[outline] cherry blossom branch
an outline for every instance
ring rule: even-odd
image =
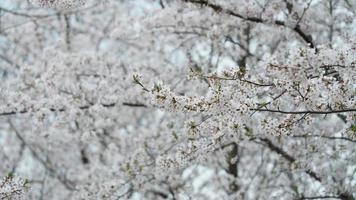
[[[317,111],[312,110],[294,111],[279,110],[271,109],[265,109],[260,107],[258,108],[254,108],[250,109],[251,111],[260,112],[266,112],[284,114],[301,115],[312,114],[319,115],[334,114],[341,113],[356,112],[356,108],[344,109],[337,110]],[[24,114],[29,112],[29,111],[25,109],[26,110],[4,112],[0,113],[0,116],[9,116],[19,114]],[[138,107],[147,108],[148,106],[142,103],[133,103],[125,102],[120,105],[131,107]],[[101,106],[108,108],[117,106],[116,102],[111,104],[101,104]],[[67,109],[63,108],[57,109],[53,108],[48,109],[53,112],[60,111],[58,112],[63,112]],[[87,105],[83,106],[80,106],[79,109],[84,110],[89,109],[89,108],[94,105]],[[191,111],[195,111],[194,109],[190,109]],[[240,112],[240,109],[235,110]]]
[[[236,17],[240,19],[255,23],[258,23],[267,24],[267,22],[260,18],[256,17],[250,17],[246,16],[246,17],[232,10],[223,8],[222,6],[215,4],[211,3],[210,4],[208,0],[183,0],[181,1],[190,3],[194,4],[197,4],[211,8],[214,11],[218,13],[224,13],[231,16]],[[292,29],[295,32],[308,44],[310,48],[315,48],[315,45],[312,36],[307,34],[301,30],[301,29],[298,23],[294,28],[293,28],[286,25],[285,22],[279,20],[275,20],[274,23],[276,25]]]
[[[297,160],[293,156],[289,154],[281,148],[275,145],[272,141],[267,138],[259,138],[261,141],[265,143],[270,150],[275,152],[280,155],[290,163],[293,163]],[[309,169],[308,169],[304,171],[307,174],[312,178],[320,182],[322,181],[321,177],[320,177],[313,171]]]
[[[316,200],[321,199],[341,199],[340,197],[336,196],[315,196],[313,197],[302,197],[294,199],[296,200],[307,200],[318,199]]]
[[[272,109],[254,108],[248,110],[251,110],[249,111],[262,112],[266,112],[282,114],[301,115],[305,115],[309,114],[320,115],[334,114],[341,113],[356,112],[356,108],[345,109],[337,110],[332,110],[322,111],[324,110],[318,111],[311,110],[295,111],[278,110]],[[186,109],[190,111],[194,111],[198,112],[198,111],[202,112],[207,110],[198,109],[194,108],[189,106],[185,106]],[[241,109],[236,109],[236,111],[241,111]],[[213,103],[208,103],[211,104]],[[253,112],[252,114],[254,114]]]
[[[14,174],[12,173],[10,173],[1,180],[0,181],[0,198],[1,200],[18,199],[22,199],[21,196],[23,193],[23,191],[26,186],[28,182],[27,180],[24,182],[22,182],[18,180],[14,180]]]
[[[296,161],[296,158],[286,152],[286,151],[279,147],[274,144],[273,143],[272,141],[267,138],[259,138],[259,140],[266,144],[266,145],[270,150],[275,152],[280,155],[288,161],[288,162],[293,163]],[[343,200],[355,200],[355,199],[352,194],[350,194],[346,192],[338,192],[338,195],[336,196],[330,197],[332,196],[324,196],[327,198],[337,198]],[[316,172],[315,172],[310,169],[308,169],[304,171],[307,174],[312,178],[318,181],[318,182],[322,182],[322,178],[318,176]],[[303,197],[298,199],[318,199],[315,197],[316,198],[311,197]],[[319,199],[323,199],[321,198],[319,197]]]
[[[17,137],[21,142],[24,145],[28,148],[35,159],[40,162],[45,169],[48,170],[48,171],[50,175],[51,176],[55,178],[66,188],[71,191],[76,190],[75,187],[74,183],[66,178],[66,177],[59,175],[59,174],[49,163],[51,162],[46,161],[40,157],[36,151],[31,147],[24,138],[14,126],[10,120],[9,119],[9,123],[11,128],[15,133],[15,134]]]
[[[247,83],[257,86],[262,87],[267,87],[276,86],[272,83],[259,83],[242,78],[232,77],[222,77],[214,75],[196,75],[200,77],[200,78],[209,79],[215,79],[219,80],[232,81],[236,80]]]
[[[346,192],[342,192],[337,196],[321,196],[307,197],[303,197],[303,196],[299,198],[295,199],[296,200],[304,200],[321,199],[333,199],[350,200],[355,200],[355,199],[352,194],[350,194]]]
[[[131,103],[126,102],[122,103],[122,105],[132,107],[147,107],[147,105],[140,103]]]
[[[12,197],[16,195],[20,195],[22,191],[21,189],[16,189],[12,190],[8,193],[2,194],[1,192],[1,200],[12,199]]]
[[[19,114],[24,114],[29,112],[29,111],[25,109],[25,110],[18,111],[14,111],[4,112],[0,113],[0,116],[9,116]],[[140,103],[135,103],[123,102],[122,104],[123,106],[134,107],[141,107],[146,108],[147,106],[147,105]],[[118,104],[113,103],[111,104],[102,104],[100,105],[107,108],[114,107]],[[58,112],[63,112],[67,109],[63,108],[57,109],[52,108],[48,109],[53,112],[60,111]],[[84,106],[80,106],[79,109],[84,110],[90,109],[89,108],[94,105],[86,105]]]
[[[70,52],[71,48],[71,27],[69,15],[65,14],[64,13],[65,29],[65,42],[67,47],[67,51],[68,49]]]
[[[19,65],[15,63],[15,62],[11,60],[7,57],[1,54],[0,55],[0,60],[2,60],[9,64],[9,65],[16,66],[14,67],[19,68]],[[0,34],[2,30],[1,29],[1,25],[0,28]]]
[[[10,14],[23,17],[32,18],[38,18],[36,19],[46,18],[54,16],[57,16],[58,13],[43,15],[34,15],[21,12],[14,11],[0,6],[0,10],[1,10],[6,13],[10,13]]]
[[[267,112],[283,114],[293,114],[297,115],[312,114],[322,115],[329,114],[343,113],[352,112],[356,112],[356,108],[344,109],[337,110],[319,111],[310,110],[298,111],[285,111],[281,110],[267,109],[262,109],[256,108],[258,109],[252,109],[250,110],[261,112]]]

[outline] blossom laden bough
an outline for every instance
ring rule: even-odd
[[[5,174],[10,171],[30,180],[30,190],[23,190],[23,198],[60,200],[67,199],[245,199],[301,199],[334,197],[340,199],[355,199],[356,125],[355,81],[356,75],[355,8],[346,1],[330,0],[326,1],[274,0],[245,1],[241,0],[152,0],[108,1],[92,4],[84,9],[74,9],[89,1],[62,0],[30,1],[43,8],[28,7],[27,1],[14,0],[19,9],[0,8],[1,15],[0,70],[0,161],[0,173]]]
[[[31,0],[33,3],[42,7],[54,8],[59,9],[71,9],[79,7],[85,4],[86,0]]]
[[[0,182],[0,199],[4,200],[7,199],[16,200],[20,200],[24,199],[24,193],[27,189],[29,186],[29,181],[27,180],[23,180],[19,178],[14,176],[14,174],[10,173],[8,175],[3,178],[2,179]]]

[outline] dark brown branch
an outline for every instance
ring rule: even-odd
[[[260,140],[266,144],[269,149],[275,152],[280,155],[289,162],[292,163],[293,163],[297,160],[291,155],[290,155],[285,151],[281,148],[275,145],[272,141],[267,138],[260,138]],[[322,180],[315,172],[309,169],[308,169],[304,171],[307,174],[312,178],[318,181],[319,182],[323,181]]]
[[[238,145],[235,143],[229,143],[232,145],[232,149],[228,152],[227,159],[228,167],[227,172],[235,178],[239,177],[238,176],[238,170],[239,156],[239,152]],[[229,188],[231,192],[237,192],[239,189],[240,188],[238,184],[234,181],[230,184],[230,188]],[[232,162],[231,163],[231,159],[235,159],[237,156],[238,158],[236,161]]]
[[[352,112],[356,112],[356,107],[354,110],[353,108],[347,109],[336,110],[320,111],[307,110],[299,111],[290,111],[278,110],[270,109],[254,108],[249,110],[252,110],[250,111],[265,112],[282,114],[303,115],[308,114],[321,115],[332,114],[343,113]],[[19,111],[14,111],[4,112],[0,113],[0,116],[9,116],[19,114],[23,114],[28,113],[28,110],[23,110]],[[121,105],[132,107],[147,107],[147,105],[139,103],[135,104],[129,103],[124,103]],[[54,112],[58,111],[59,112],[64,112],[66,108],[57,109],[51,108],[50,111]],[[117,105],[115,104],[102,104],[102,106],[107,108],[110,107],[114,107]],[[87,106],[83,106],[79,107],[81,110],[85,110],[90,108],[93,105],[85,105]],[[240,112],[240,109],[235,110]],[[197,111],[195,110],[189,109],[192,111]]]
[[[2,7],[0,7],[0,8],[3,12],[12,14],[13,15],[24,17],[31,18],[35,18],[39,19],[42,18],[46,18],[50,17],[55,16],[58,14],[56,13],[45,15],[34,15],[21,12],[19,12],[12,10]]]
[[[326,199],[340,199],[340,197],[336,196],[316,196],[314,197],[302,197],[294,199],[296,200],[310,200],[317,199],[315,200]]]
[[[257,17],[246,17],[229,9],[226,9],[217,4],[209,3],[208,0],[182,0],[182,1],[199,5],[208,7],[212,9],[214,11],[218,13],[224,13],[237,18],[251,22],[256,23],[268,24],[267,23],[267,22]],[[285,24],[285,22],[279,20],[275,20],[274,23],[275,25],[282,26],[288,28],[290,28],[295,32],[307,43],[309,47],[314,48],[315,48],[315,45],[311,35],[309,35],[302,31],[299,25],[297,25],[293,28],[290,27]]]
[[[354,196],[350,193],[346,192],[340,192],[339,194],[339,198],[342,200],[355,200]]]
[[[155,190],[150,190],[147,192],[150,192],[157,196],[158,196],[164,199],[167,199],[169,196],[163,192]]]
[[[47,161],[40,157],[40,156],[33,148],[30,144],[28,144],[26,140],[14,126],[10,120],[9,122],[10,126],[13,131],[14,131],[16,136],[20,141],[20,142],[28,148],[35,159],[40,162],[45,169],[49,172],[50,176],[54,177],[55,178],[67,189],[71,191],[76,190],[74,182],[73,182],[65,177],[61,175],[56,171],[54,167],[49,164],[51,163]]]
[[[166,8],[165,7],[163,1],[164,0],[159,0],[159,3],[162,9]]]
[[[319,115],[332,114],[343,113],[352,112],[356,112],[356,108],[345,109],[337,110],[324,110],[316,111],[312,110],[294,111],[275,110],[273,109],[262,109],[258,108],[256,109],[252,109],[250,110],[261,112],[279,113],[280,114],[292,114],[296,115],[313,114]]]
[[[144,104],[140,103],[131,103],[125,102],[121,105],[132,107],[148,107]]]
[[[212,79],[228,81],[239,81],[250,84],[260,87],[269,87],[276,86],[272,83],[263,83],[253,82],[253,81],[242,78],[234,77],[223,77],[215,75],[201,75],[197,74],[198,77],[205,79]],[[191,70],[194,74],[194,70],[191,69]]]
[[[296,160],[295,158],[290,155],[282,149],[279,147],[273,144],[272,141],[266,138],[260,138],[260,140],[264,142],[270,150],[271,150],[279,154],[284,158],[291,163],[295,162]]]
[[[292,163],[296,161],[296,160],[293,156],[289,154],[281,148],[275,145],[272,141],[267,138],[259,138],[260,140],[261,141],[265,143],[266,145],[270,150],[275,152],[280,155],[289,162]],[[324,196],[324,199],[328,198],[335,198],[343,200],[355,200],[355,199],[352,194],[351,194],[347,192],[338,192],[338,196]],[[322,178],[317,175],[316,172],[315,172],[310,169],[306,169],[308,170],[303,171],[307,174],[312,178],[318,181],[318,182],[322,182]],[[302,199],[323,199],[322,197],[302,197],[298,199],[304,200]]]
[[[2,60],[9,64],[9,65],[14,66],[17,68],[19,68],[19,65],[15,63],[5,56],[0,54],[0,60]],[[1,34],[1,29],[0,32]]]
[[[29,112],[29,111],[25,109],[25,110],[18,111],[14,111],[4,112],[0,113],[0,116],[9,116],[19,114],[24,114]],[[135,103],[123,102],[122,104],[123,106],[134,107],[141,107],[146,108],[147,106],[147,105],[140,103]],[[53,108],[48,109],[53,112],[63,112],[67,109],[64,108],[56,109]],[[114,103],[110,104],[102,104],[100,105],[106,108],[114,107],[117,105]],[[89,108],[94,105],[86,105],[84,106],[80,106],[79,109],[84,110],[90,109]]]
[[[71,31],[71,27],[69,15],[65,14],[64,13],[65,29],[65,41],[67,48],[68,51],[72,50],[71,49],[71,36],[70,38],[71,34],[70,35]]]
[[[306,197],[303,196],[299,198],[294,199],[297,200],[308,200],[319,199],[317,200],[324,199],[333,199],[350,200],[355,200],[355,198],[351,195],[353,194],[345,193],[339,193],[338,196],[322,196]]]
[[[317,111],[311,110],[295,111],[277,110],[271,109],[267,109],[259,107],[260,108],[253,108],[249,110],[259,112],[265,112],[282,114],[303,115],[310,114],[319,115],[334,114],[352,112],[356,112],[356,108],[345,109],[335,110],[323,110]],[[3,116],[9,116],[19,114],[24,114],[29,112],[29,111],[25,109],[26,110],[16,111],[12,111],[4,112],[0,113],[0,117]],[[125,102],[120,105],[132,107],[142,107],[146,109],[147,105],[140,103],[131,103]],[[58,109],[50,108],[49,110],[53,112],[63,112],[67,109],[63,108]],[[113,103],[111,104],[101,104],[102,106],[106,108],[114,107],[118,104]],[[79,109],[84,110],[89,109],[89,108],[94,105],[87,105],[79,107]],[[192,110],[190,111],[198,111],[196,110],[190,109]],[[240,109],[236,109],[236,111],[240,111]]]

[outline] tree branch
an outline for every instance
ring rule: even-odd
[[[14,126],[10,120],[9,119],[9,123],[11,128],[15,133],[16,137],[20,140],[20,142],[28,148],[35,159],[40,162],[45,169],[49,172],[50,172],[49,175],[55,178],[67,189],[71,191],[76,190],[75,185],[75,183],[63,176],[58,173],[53,166],[50,165],[50,162],[47,161],[41,158],[39,154],[35,151],[31,145],[27,143],[27,142],[25,139]]]
[[[340,197],[336,196],[315,196],[313,197],[302,197],[294,199],[296,200],[310,200],[317,199],[315,200],[326,199],[340,199]]]
[[[296,161],[296,159],[291,155],[290,155],[285,151],[281,148],[275,145],[272,141],[267,138],[259,138],[260,140],[266,144],[269,149],[275,152],[280,155],[290,163],[292,163]],[[312,178],[320,182],[322,181],[321,177],[320,177],[313,171],[309,169],[308,169],[304,171],[307,174]]]
[[[210,8],[214,11],[218,13],[224,13],[231,16],[244,20],[255,23],[258,23],[267,24],[267,22],[260,18],[256,17],[252,17],[244,16],[229,9],[226,9],[217,4],[209,3],[208,0],[181,0],[188,3],[197,4],[203,6],[209,7]],[[295,32],[307,43],[310,48],[315,48],[315,45],[312,36],[307,34],[301,30],[301,29],[299,25],[297,25],[293,28],[286,25],[285,22],[279,20],[275,20],[274,23],[276,25],[281,26],[292,29]]]
[[[0,116],[9,116],[19,114],[24,114],[29,112],[29,111],[25,109],[25,110],[18,111],[14,111],[4,112],[0,113]],[[138,107],[147,108],[147,105],[140,103],[135,103],[123,102],[122,104],[123,106],[134,107]],[[52,108],[48,109],[53,112],[63,112],[67,109],[63,108],[57,109]],[[106,108],[114,107],[118,104],[115,103],[111,103],[113,104],[102,104],[100,105]],[[86,105],[84,106],[80,106],[79,109],[84,110],[90,109],[89,108],[94,105]]]
[[[252,109],[250,110],[261,112],[279,113],[280,114],[292,114],[297,115],[312,114],[321,115],[330,114],[343,113],[352,112],[356,112],[356,108],[343,109],[339,110],[324,110],[316,111],[312,110],[294,111],[275,110],[273,109],[265,109],[255,108],[257,109]]]

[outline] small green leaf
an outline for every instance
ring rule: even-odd
[[[7,175],[8,178],[13,178],[15,176],[14,172],[9,172]]]
[[[178,136],[174,130],[172,133],[172,134],[176,141],[177,139],[178,141]]]
[[[352,124],[350,128],[351,131],[355,133],[356,133],[356,124]]]
[[[27,179],[26,178],[23,184],[24,187],[29,187],[30,181]]]

